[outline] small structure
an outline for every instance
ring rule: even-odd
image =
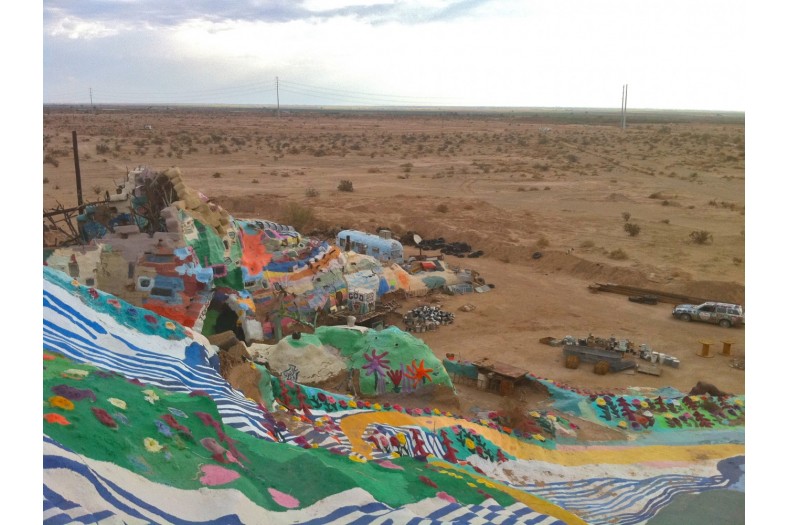
[[[527,371],[523,369],[498,361],[487,358],[472,362],[478,371],[478,388],[482,390],[486,390],[495,392],[503,396],[509,396],[514,394],[516,388],[526,381]]]
[[[342,230],[337,234],[336,241],[336,245],[346,252],[353,251],[365,255],[369,255],[384,263],[394,263],[401,264],[404,262],[402,245],[399,241],[389,238],[385,238],[381,236],[355,230]]]
[[[352,314],[359,314],[364,315],[374,311],[375,310],[376,294],[374,290],[363,288],[357,288],[348,291],[348,300],[347,304],[348,308]]]

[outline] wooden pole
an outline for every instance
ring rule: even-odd
[[[76,178],[76,185],[78,205],[79,209],[83,206],[83,200],[80,169],[79,160],[78,148],[77,135],[77,131],[72,131],[72,141],[73,147],[75,168]]]

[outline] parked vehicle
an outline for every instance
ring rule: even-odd
[[[711,302],[707,302],[700,305],[681,304],[673,308],[672,315],[676,318],[685,321],[700,321],[713,323],[726,328],[744,324],[744,314],[741,305],[727,303]]]

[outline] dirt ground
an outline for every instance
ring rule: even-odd
[[[452,264],[477,270],[495,288],[489,293],[408,299],[400,313],[427,301],[457,314],[455,323],[420,335],[440,358],[450,352],[467,361],[488,356],[571,386],[596,390],[670,386],[686,392],[702,380],[730,393],[744,393],[745,371],[732,367],[730,358],[717,354],[728,340],[737,358],[745,355],[745,330],[673,320],[669,304],[647,305],[630,302],[626,296],[589,291],[590,283],[625,284],[744,304],[745,236],[744,119],[722,114],[632,113],[626,131],[618,128],[616,114],[550,111],[421,113],[313,111],[276,115],[266,111],[245,109],[123,108],[94,112],[48,107],[44,109],[44,208],[76,205],[71,130],[78,134],[83,194],[93,202],[123,179],[128,169],[144,164],[156,169],[179,166],[189,184],[225,207],[233,216],[262,218],[293,224],[303,233],[347,227],[371,231],[384,226],[399,235],[412,230],[423,237],[467,242],[485,255],[476,259],[445,257]],[[587,336],[624,338],[680,358],[680,368],[664,367],[661,377],[624,373],[596,376],[588,363],[573,371],[564,367],[560,349],[538,343],[541,337]],[[701,340],[712,341],[713,358],[697,357]],[[692,242],[693,231],[711,235],[707,243]],[[352,182],[353,192],[337,191],[342,180]],[[635,236],[624,230],[627,222],[640,228]],[[458,311],[465,303],[475,305],[473,312]]]

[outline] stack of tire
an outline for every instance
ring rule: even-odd
[[[455,317],[453,313],[441,310],[439,307],[425,305],[412,309],[402,316],[407,331],[412,332],[422,332],[435,330],[441,325],[453,324]]]

